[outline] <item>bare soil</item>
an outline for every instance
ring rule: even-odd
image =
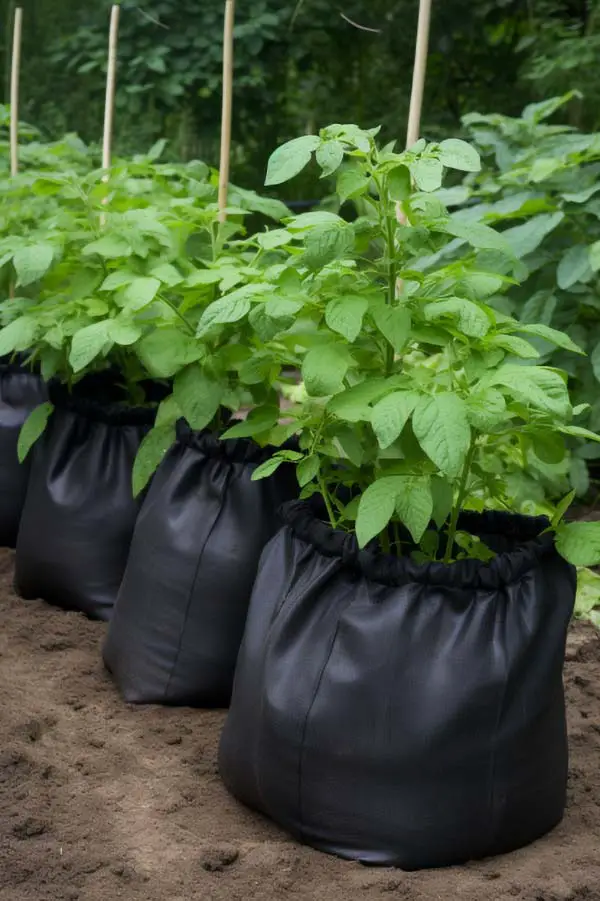
[[[218,737],[225,715],[219,712],[128,707],[122,703],[102,667],[99,650],[105,627],[37,602],[20,602],[12,592],[12,556],[0,551],[0,901],[249,901],[346,901],[393,898],[414,901],[600,901],[600,636],[590,627],[574,625],[569,645],[566,675],[570,725],[571,769],[568,813],[562,825],[534,846],[504,857],[449,870],[414,873],[368,868],[334,859],[297,845],[271,824],[235,803],[219,782],[216,761]]]

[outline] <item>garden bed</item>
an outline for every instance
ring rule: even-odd
[[[0,901],[209,901],[312,899],[316,901],[349,901],[381,897],[425,901],[454,898],[464,901],[598,901],[600,894],[600,639],[591,627],[574,626],[570,638],[566,671],[571,753],[571,774],[567,818],[555,832],[530,848],[505,857],[451,870],[414,873],[364,868],[299,847],[276,828],[241,807],[226,793],[217,775],[216,754],[223,713],[124,706],[102,667],[99,647],[106,627],[36,602],[17,601],[12,591],[12,553],[0,552]]]

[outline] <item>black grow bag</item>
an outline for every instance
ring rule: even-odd
[[[139,516],[124,577],[103,651],[105,662],[127,702],[199,706],[226,706],[230,700],[235,664],[244,629],[248,605],[261,552],[280,525],[277,512],[282,502],[298,495],[298,487],[293,468],[284,465],[269,479],[254,482],[250,479],[256,467],[273,453],[273,448],[263,450],[247,439],[221,441],[208,432],[194,433],[180,425],[177,440],[159,468]]]
[[[380,556],[373,547],[358,553],[354,538],[326,527],[305,502],[289,505],[286,527],[268,545],[261,560],[237,668],[231,707],[221,742],[220,767],[225,784],[240,800],[271,817],[297,838],[321,850],[364,862],[413,869],[451,865],[513,850],[540,837],[559,822],[564,812],[568,762],[562,672],[567,627],[575,601],[575,571],[555,553],[552,535],[540,535],[548,521],[499,513],[465,514],[459,527],[481,536],[499,555],[489,564],[468,560],[448,566]]]
[[[45,385],[40,376],[19,362],[0,358],[0,546],[15,547],[19,523],[24,503],[30,466],[28,459],[20,465],[17,454],[18,437],[22,425],[32,411],[47,399]]]
[[[102,378],[92,376],[78,384],[71,395],[62,385],[52,384],[48,392],[55,408],[44,433],[34,447],[30,478],[17,541],[15,579],[16,591],[26,599],[40,598],[61,607],[80,611],[92,618],[109,620],[126,564],[131,538],[140,504],[132,495],[132,466],[141,441],[154,422],[155,410],[151,407],[128,407],[119,401],[120,391]]]

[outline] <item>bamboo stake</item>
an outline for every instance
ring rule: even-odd
[[[411,146],[419,139],[424,92],[429,41],[432,0],[420,0],[415,56],[407,136],[407,147]]]
[[[407,132],[406,143],[407,149],[419,139],[421,123],[429,41],[431,17],[432,0],[420,0],[412,85]],[[401,204],[397,202],[396,213],[398,221],[402,224],[406,224],[406,219]]]
[[[18,132],[19,122],[19,88],[23,10],[20,6],[15,9],[14,20],[11,72],[10,93],[10,103],[11,107],[10,120],[10,170],[13,177],[18,174],[19,162]]]
[[[221,144],[219,182],[219,220],[223,223],[226,219],[230,163],[233,91],[233,34],[235,18],[235,0],[226,0],[224,28],[223,59],[222,119],[221,128]]]
[[[109,180],[109,171],[112,160],[112,145],[114,122],[114,110],[116,85],[117,49],[120,6],[116,4],[112,6],[111,13],[109,34],[107,70],[104,121],[102,159],[102,168],[106,171],[102,178],[106,184]],[[103,197],[103,204],[108,203],[108,197]],[[101,220],[101,225],[105,224],[104,213]]]

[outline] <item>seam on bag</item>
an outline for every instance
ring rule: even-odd
[[[303,725],[298,763],[297,784],[297,797],[298,809],[299,829],[301,837],[305,836],[304,819],[304,814],[302,800],[302,782],[306,739],[310,717],[318,695],[324,676],[326,670],[330,662],[337,639],[339,633],[341,620],[347,609],[353,603],[351,598],[341,611],[338,618],[327,655],[319,674],[312,698],[307,711]]]
[[[491,826],[490,833],[490,847],[487,853],[494,854],[494,846],[496,842],[499,829],[496,793],[496,775],[498,754],[499,732],[507,694],[510,670],[510,661],[506,659],[506,650],[505,653],[505,672],[502,687],[499,693],[499,699],[497,715],[493,735],[492,750],[489,771],[489,789],[488,796],[489,814]],[[504,608],[506,612],[511,600],[508,596]],[[503,624],[506,628],[506,618]],[[497,599],[496,606],[500,604]]]
[[[164,692],[163,697],[167,701],[174,674],[178,665],[189,615],[200,568],[207,545],[220,518],[223,512],[222,498],[229,489],[231,478],[231,467],[225,479],[225,483],[219,497],[220,502],[218,511],[209,529],[202,547],[199,552],[197,561],[186,604],[185,614],[183,620],[177,649]]]

